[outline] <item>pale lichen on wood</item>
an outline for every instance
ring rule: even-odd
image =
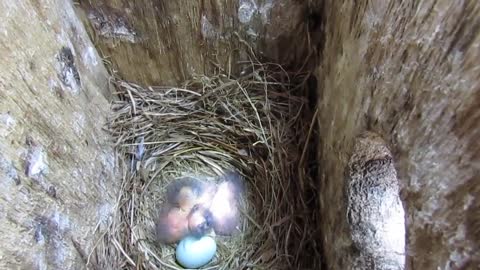
[[[347,220],[352,240],[352,249],[356,251],[353,257],[353,263],[348,269],[405,270],[405,243],[406,239],[405,230],[405,212],[400,198],[398,181],[392,156],[385,143],[376,134],[364,133],[356,139],[352,155],[348,163],[346,185]]]

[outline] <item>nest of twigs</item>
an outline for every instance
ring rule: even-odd
[[[277,65],[263,65],[250,63],[241,77],[222,75],[212,77],[198,76],[187,82],[181,87],[144,87],[122,81],[115,81],[119,99],[112,104],[113,114],[109,128],[114,138],[121,160],[120,165],[123,177],[122,188],[115,214],[109,230],[102,238],[97,248],[95,264],[102,269],[182,269],[175,261],[174,246],[158,244],[154,236],[154,221],[158,205],[163,202],[165,187],[172,181],[182,176],[199,176],[213,179],[227,170],[235,169],[245,177],[246,192],[241,211],[242,217],[241,232],[230,237],[216,237],[218,249],[214,260],[204,269],[292,269],[319,268],[320,257],[315,246],[316,222],[314,215],[314,189],[308,169],[309,140],[313,115],[309,108],[305,95],[306,74],[290,74]]]

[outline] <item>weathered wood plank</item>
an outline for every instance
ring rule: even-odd
[[[252,47],[259,58],[264,57],[286,65],[293,64],[302,65],[309,53],[305,49],[309,41],[307,25],[308,17],[307,2],[288,0],[274,1],[270,0],[254,1],[250,0],[232,1],[225,0],[179,1],[154,1],[150,0],[118,1],[111,0],[89,1],[80,1],[80,6],[84,13],[84,21],[91,26],[90,31],[98,48],[111,62],[121,77],[127,80],[148,84],[180,84],[194,74],[212,74],[216,68],[238,70],[237,60],[248,60],[247,54],[250,50],[245,44]]]
[[[0,192],[0,240],[2,244],[0,251],[0,269],[84,269],[84,263],[70,239],[74,239],[85,252],[91,250],[96,239],[95,226],[99,224],[101,229],[115,203],[114,196],[117,183],[113,181],[114,163],[113,151],[102,128],[108,109],[108,75],[81,22],[77,19],[70,1],[1,1],[0,6],[0,91]]]
[[[480,42],[480,4],[476,1],[390,1],[371,1],[359,3],[354,1],[325,1],[325,47],[319,71],[319,121],[321,133],[320,159],[323,177],[319,182],[321,189],[321,217],[327,263],[331,269],[346,269],[350,259],[344,255],[352,250],[345,213],[336,208],[344,202],[344,175],[355,137],[365,130],[373,131],[386,140],[392,151],[400,182],[406,215],[408,244],[406,252],[409,269],[477,269],[479,264],[480,182],[480,90],[479,48]]]

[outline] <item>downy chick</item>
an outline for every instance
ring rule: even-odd
[[[166,197],[167,195],[167,203],[179,208],[189,213],[193,207],[197,202],[200,196],[202,195],[204,187],[204,183],[198,179],[187,177],[175,181],[171,183],[167,186]]]
[[[210,206],[209,208],[215,233],[221,235],[231,235],[237,228],[239,224],[239,208],[238,210],[240,196],[243,192],[243,186],[241,180],[241,176],[237,173],[231,172],[224,175],[224,181],[219,184]]]
[[[186,177],[173,182],[167,187],[166,196],[166,202],[162,207],[156,225],[157,240],[163,243],[173,243],[177,242],[187,235],[191,234],[199,236],[205,234],[211,229],[212,223],[212,219],[207,206],[211,201],[215,191],[215,185],[205,183],[194,178]]]
[[[169,205],[166,205],[161,208],[158,219],[155,226],[155,231],[157,240],[163,243],[170,244],[177,242],[189,233],[188,218],[189,213],[184,211],[177,207],[173,207]]]
[[[177,207],[173,207],[170,205],[165,205],[161,210],[156,225],[156,232],[157,240],[163,243],[169,244],[176,243],[189,234],[197,236],[205,235],[212,227],[212,218],[209,210],[196,204],[189,212],[187,212]]]

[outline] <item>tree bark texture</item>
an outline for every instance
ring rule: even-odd
[[[320,180],[320,211],[326,259],[330,269],[348,269],[349,261],[348,251],[357,249],[349,239],[350,235],[343,206],[347,166],[357,137],[366,131],[374,132],[385,140],[392,153],[398,176],[405,212],[407,231],[407,269],[479,269],[480,221],[480,102],[480,27],[480,4],[476,1],[329,1],[324,2],[325,42],[318,71],[319,93],[320,167],[322,176]],[[364,151],[363,162],[378,160],[385,157]]]
[[[0,268],[55,268],[63,263],[68,270],[80,265],[82,249],[92,250],[95,226],[104,222],[113,205],[118,182],[112,180],[114,160],[106,135],[101,130],[110,97],[104,64],[125,79],[143,84],[178,84],[195,74],[212,74],[217,71],[238,73],[241,69],[236,62],[248,60],[252,51],[261,60],[278,62],[292,69],[314,70],[318,84],[319,170],[318,189],[321,240],[327,269],[347,269],[355,267],[382,269],[369,254],[365,255],[348,218],[349,182],[367,180],[374,183],[388,171],[392,192],[399,189],[405,213],[407,269],[475,269],[479,266],[480,230],[480,146],[477,140],[480,134],[479,47],[480,4],[475,1],[428,0],[424,1],[383,1],[213,0],[191,1],[116,0],[78,1],[75,10],[86,26],[86,31],[75,15],[73,4],[66,0],[3,1],[0,5],[1,66],[0,71],[0,171],[2,176],[0,237],[4,244],[0,251]],[[87,32],[100,53],[105,57],[103,63],[87,36]]]
[[[71,1],[32,0],[0,1],[0,4],[0,110],[0,178],[1,182],[0,197],[0,269],[82,269],[89,254],[106,224],[115,203],[114,194],[118,184],[113,178],[115,160],[109,139],[102,130],[108,111],[108,75],[80,20],[76,16]]]
[[[188,0],[170,1],[137,0],[131,1],[107,0],[95,1],[81,0],[79,6],[83,13],[83,17],[98,48],[107,58],[122,78],[149,85],[154,84],[168,85],[181,83],[195,74],[211,74],[218,70],[235,73],[239,71],[238,61],[248,61],[251,56],[250,52],[254,51],[258,59],[270,59],[288,66],[293,65],[303,65],[311,53],[305,49],[313,37],[309,37],[307,23],[310,17],[306,1],[286,0],[241,0],[237,1],[223,0],[210,0],[192,1]]]

